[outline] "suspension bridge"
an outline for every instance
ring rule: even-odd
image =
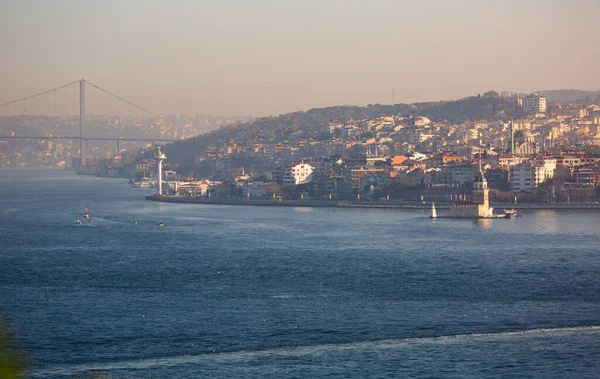
[[[60,112],[57,108],[57,93],[62,90],[64,93],[63,113],[68,114],[66,101],[69,88],[78,87],[79,119],[79,135],[69,135],[59,136],[51,135],[39,136],[31,135],[27,136],[19,135],[12,135],[8,136],[0,134],[0,140],[12,140],[16,139],[27,140],[79,140],[79,148],[80,166],[85,166],[86,164],[88,141],[117,141],[117,151],[119,151],[119,142],[124,141],[147,142],[173,142],[174,138],[162,138],[164,137],[150,138],[144,137],[142,138],[118,136],[105,137],[89,136],[87,132],[86,123],[86,86],[89,86],[100,91],[109,96],[137,109],[148,115],[161,119],[162,117],[138,105],[100,87],[88,81],[82,79],[49,90],[15,100],[0,104],[0,110],[7,109],[13,106],[15,115],[17,115],[17,107],[23,106],[23,114],[27,115],[27,105],[32,103],[37,99],[43,98],[43,105],[44,113],[47,113],[49,107],[47,98],[51,95],[53,104],[53,112],[56,117]]]

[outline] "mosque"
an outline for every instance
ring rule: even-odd
[[[510,146],[509,146],[511,154],[520,156],[525,155],[529,155],[536,154],[540,152],[540,148],[533,135],[529,130],[519,130],[515,132],[513,128],[513,124],[511,121],[511,135]]]
[[[514,150],[512,151],[514,155],[528,155],[535,154],[539,153],[539,146],[531,132],[528,130],[520,130],[513,134],[515,135],[513,137]]]

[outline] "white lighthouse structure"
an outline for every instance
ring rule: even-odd
[[[493,208],[489,206],[489,191],[488,184],[483,172],[481,165],[481,159],[479,162],[479,171],[473,179],[472,201],[459,201],[454,204],[451,209],[450,218],[494,218]]]
[[[159,196],[162,196],[162,161],[166,159],[166,155],[162,152],[161,151],[160,147],[157,147],[157,152],[154,158],[157,162],[157,166],[158,188],[158,192]]]

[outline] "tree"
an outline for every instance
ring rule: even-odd
[[[24,372],[27,367],[27,363],[24,355],[15,348],[12,342],[12,335],[9,326],[4,320],[0,319],[0,378],[4,378],[8,379],[19,378],[23,376]]]

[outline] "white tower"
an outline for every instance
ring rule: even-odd
[[[157,147],[157,152],[154,158],[157,162],[157,167],[158,187],[159,195],[162,196],[162,161],[166,158],[165,154],[161,152],[160,147]]]
[[[478,204],[483,204],[487,207],[489,203],[489,193],[488,184],[486,179],[482,170],[481,161],[480,159],[479,164],[479,172],[475,177],[473,183],[473,203]]]
[[[479,172],[475,177],[473,183],[473,194],[472,199],[473,203],[477,205],[477,217],[492,217],[493,213],[493,208],[489,207],[489,191],[488,184],[483,172],[480,159],[479,164]]]
[[[85,80],[79,80],[80,88],[80,120],[79,118],[80,124],[80,168],[86,165],[87,141],[84,137],[86,133],[85,128]]]

